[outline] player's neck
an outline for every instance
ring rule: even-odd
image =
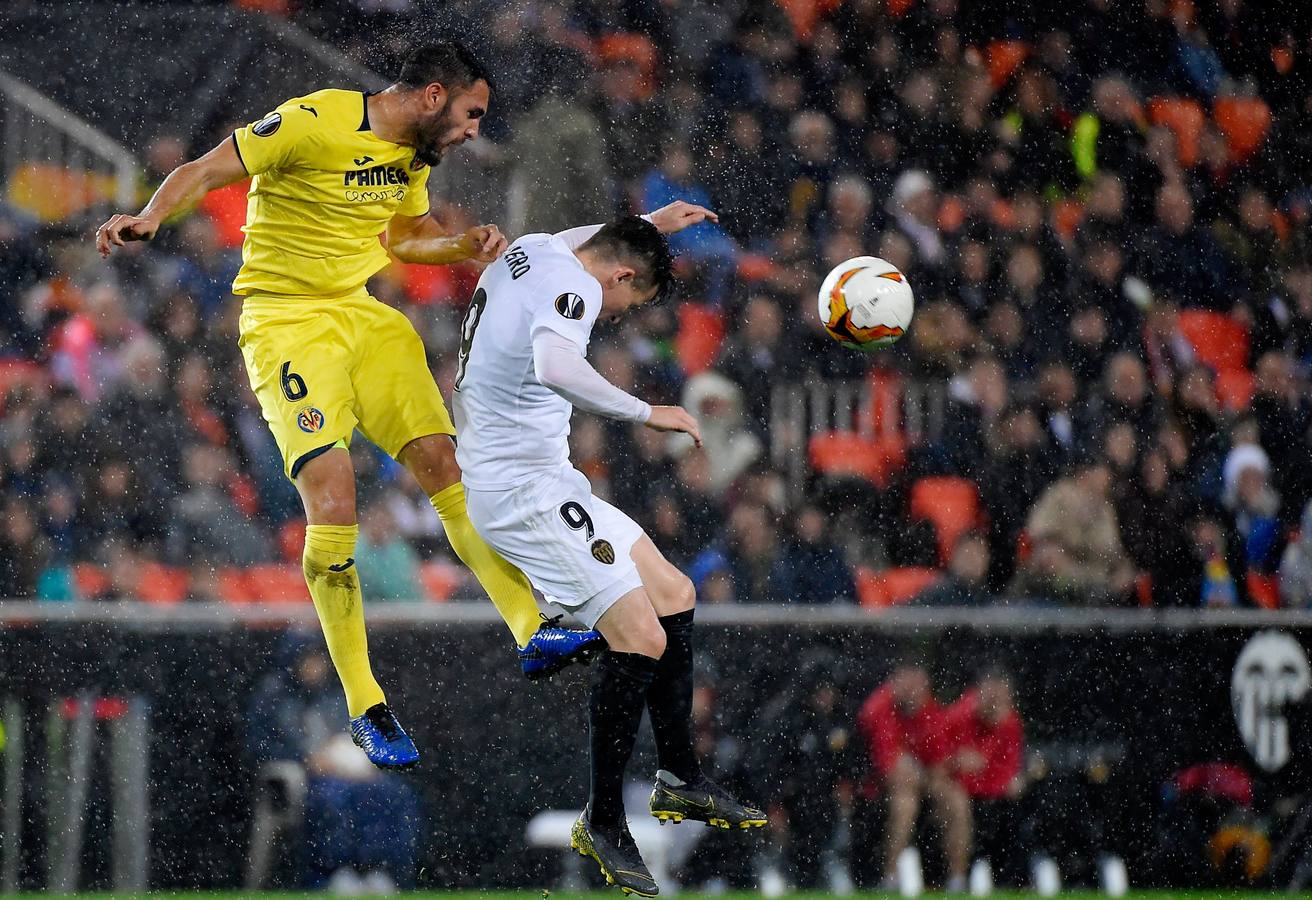
[[[410,144],[413,139],[404,110],[404,99],[393,85],[381,92],[367,96],[365,100],[370,130],[377,138],[397,144]]]

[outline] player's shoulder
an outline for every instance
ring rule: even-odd
[[[595,292],[599,295],[600,286],[581,264],[578,258],[566,243],[558,237],[549,233],[534,233],[522,236],[511,244],[510,253],[518,247],[524,256],[524,262],[531,266],[536,281],[565,289],[575,290],[588,296]]]
[[[359,130],[364,122],[365,94],[360,91],[337,89],[325,89],[286,100],[276,110],[284,118],[284,123],[304,131]]]

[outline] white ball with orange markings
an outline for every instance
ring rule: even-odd
[[[889,346],[901,338],[909,327],[914,311],[914,296],[906,277],[891,263],[875,257],[865,256],[848,260],[835,267],[827,276],[822,284],[818,298],[819,315],[826,332],[836,341],[846,347],[869,352]]]

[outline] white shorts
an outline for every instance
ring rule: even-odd
[[[507,490],[482,491],[465,486],[468,514],[478,534],[507,560],[519,568],[548,601],[565,609],[591,628],[619,598],[643,585],[631,556],[632,547],[644,534],[640,526],[614,506],[593,495],[586,476],[569,465]]]

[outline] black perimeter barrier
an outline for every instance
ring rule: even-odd
[[[1178,881],[1174,847],[1163,845],[1158,824],[1165,785],[1179,769],[1205,762],[1238,763],[1254,777],[1255,808],[1312,791],[1312,695],[1307,678],[1312,616],[1300,614],[1061,610],[1014,607],[972,611],[897,609],[871,615],[856,609],[733,608],[699,612],[699,650],[716,668],[723,726],[746,743],[755,739],[759,713],[795,677],[798,662],[816,647],[826,647],[844,661],[843,704],[854,712],[897,662],[912,653],[928,665],[939,700],[947,702],[986,664],[999,664],[1013,673],[1030,752],[1043,754],[1048,775],[1071,765],[1096,775],[1095,808],[1066,810],[1067,815],[1103,817],[1106,845],[1126,859],[1132,883],[1142,886]],[[80,695],[144,698],[149,711],[150,838],[148,881],[151,888],[239,886],[245,869],[254,771],[244,748],[244,711],[249,692],[275,661],[287,627],[315,629],[312,608],[0,604],[0,702],[23,710],[27,765],[17,886],[40,889],[46,885],[49,823],[57,805],[41,772],[43,738],[52,705]],[[373,668],[425,756],[422,767],[406,775],[422,794],[429,818],[420,887],[548,886],[556,876],[557,856],[525,849],[524,824],[540,810],[579,808],[587,790],[586,670],[569,671],[546,683],[527,683],[519,673],[511,642],[489,604],[379,605],[368,610]],[[91,833],[83,843],[83,887],[94,888],[106,853]],[[646,734],[633,773],[655,770]]]

